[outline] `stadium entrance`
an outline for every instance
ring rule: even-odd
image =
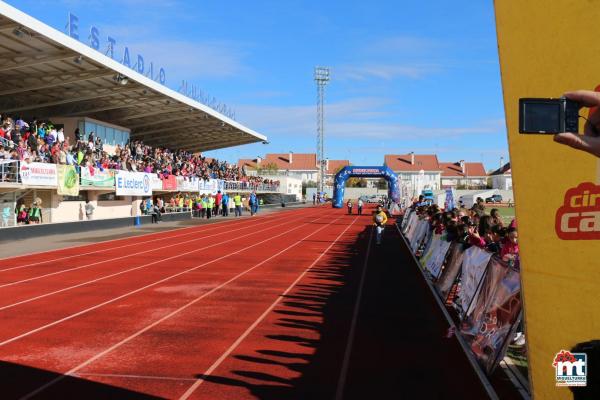
[[[384,178],[388,184],[388,198],[397,203],[399,202],[400,194],[400,190],[397,175],[387,166],[349,166],[345,167],[337,173],[334,179],[334,189],[333,202],[332,204],[334,208],[341,208],[343,204],[346,180],[353,177],[366,178]]]

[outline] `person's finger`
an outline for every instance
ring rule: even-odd
[[[598,92],[587,90],[578,90],[564,93],[564,96],[569,99],[578,102],[582,106],[589,107],[600,106],[600,93]]]
[[[554,141],[571,147],[575,149],[582,150],[598,157],[600,157],[600,138],[591,136],[585,136],[579,135],[572,133],[560,133],[554,136]]]

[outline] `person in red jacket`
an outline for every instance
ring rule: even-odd
[[[213,212],[215,216],[219,215],[219,209],[222,203],[222,198],[223,196],[220,190],[219,190],[216,195],[215,198],[215,202],[213,210]]]

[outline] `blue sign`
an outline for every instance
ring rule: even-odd
[[[146,64],[143,55],[139,54],[132,61],[129,48],[125,46],[121,57],[116,59],[122,64],[155,81],[164,85],[166,81],[166,73],[164,68],[155,68],[153,63]],[[79,18],[75,15],[69,12],[67,29],[69,36],[76,40],[80,40],[79,31]],[[100,31],[97,27],[91,26],[87,45],[98,51],[101,51]],[[104,54],[109,56],[115,60],[115,51],[117,40],[108,35],[106,38],[106,50]]]
[[[147,63],[143,55],[138,54],[133,57],[128,47],[125,46],[120,57],[115,58],[115,52],[117,40],[110,36],[106,36],[105,42],[106,46],[104,54],[139,73],[163,85],[166,85],[166,73],[163,67],[155,67],[153,62]],[[193,85],[189,85],[187,81],[183,81],[178,91],[182,94],[204,104],[205,105],[230,118],[235,120],[235,112],[225,104],[218,102],[216,98],[212,97]],[[97,27],[91,25],[89,33],[87,45],[97,51],[102,52],[101,34]],[[70,12],[68,16],[67,32],[70,37],[79,41],[79,18]]]

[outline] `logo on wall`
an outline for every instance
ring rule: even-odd
[[[554,366],[556,373],[556,386],[587,386],[587,353],[572,353],[566,350],[562,350],[556,354],[552,365]]]
[[[144,175],[143,180],[143,186],[144,192],[149,192],[150,188],[150,179],[148,175]]]
[[[563,204],[557,211],[555,219],[555,226],[556,232],[559,238],[565,240],[596,240],[600,239],[600,186],[587,182],[568,190],[565,195]]]

